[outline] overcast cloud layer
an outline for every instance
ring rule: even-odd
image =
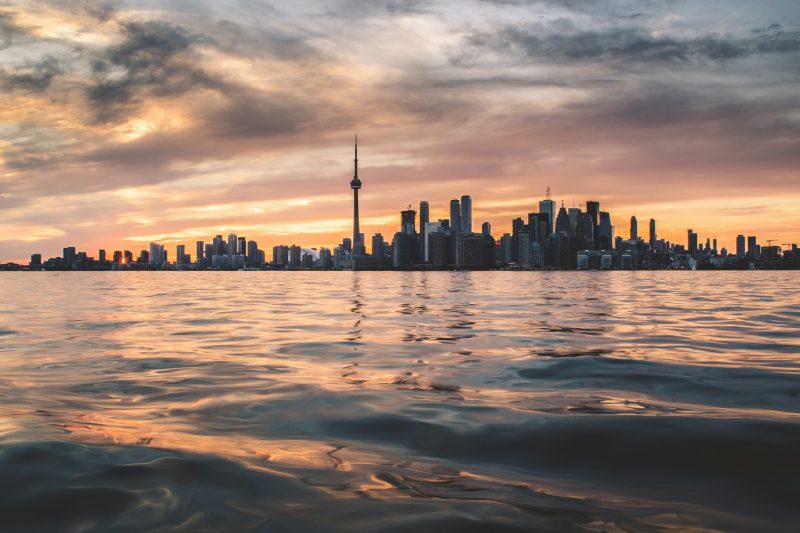
[[[556,199],[571,207],[596,198],[612,215],[617,234],[627,235],[629,217],[657,218],[660,236],[683,243],[688,226],[731,247],[738,232],[784,242],[800,241],[800,5],[797,1],[691,0],[626,1],[522,0],[269,2],[253,0],[173,2],[91,2],[62,0],[0,2],[0,233],[0,260],[23,259],[33,252],[58,255],[62,246],[138,250],[152,239],[174,244],[234,231],[259,240],[262,249],[276,244],[333,245],[349,232],[352,133],[359,132],[363,183],[362,228],[390,237],[399,225],[399,210],[423,200],[431,201],[433,218],[446,216],[448,199],[471,194],[477,223],[491,220],[496,235],[509,230],[511,218],[531,212],[549,184]]]

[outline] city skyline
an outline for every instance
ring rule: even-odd
[[[694,229],[687,229],[685,244],[659,237],[657,221],[649,218],[647,239],[639,234],[637,217],[631,215],[627,240],[615,231],[612,214],[596,200],[585,201],[586,212],[580,206],[567,209],[563,200],[559,209],[548,185],[545,197],[520,217],[511,219],[511,230],[495,239],[490,221],[480,222],[480,232],[473,225],[473,201],[468,193],[449,201],[449,218],[430,219],[430,201],[420,199],[418,212],[411,204],[400,212],[400,228],[388,242],[382,233],[372,233],[370,251],[366,248],[367,237],[360,229],[359,194],[363,184],[358,173],[358,134],[354,138],[353,176],[348,187],[353,191],[352,234],[335,247],[314,247],[282,244],[273,246],[270,261],[256,240],[234,233],[215,235],[211,241],[197,240],[194,257],[186,251],[186,243],[177,244],[173,262],[163,243],[152,242],[135,256],[131,250],[114,250],[110,257],[106,249],[99,249],[97,258],[75,246],[63,247],[61,256],[45,258],[40,252],[30,255],[28,270],[100,270],[177,268],[198,270],[323,269],[351,270],[418,269],[511,269],[532,270],[544,269],[567,270],[647,269],[748,268],[798,268],[799,253],[796,242],[773,244],[775,239],[767,239],[766,247],[753,235],[737,234],[735,248],[730,250],[716,238],[706,237],[705,244]],[[5,268],[20,269],[19,264],[8,263]]]
[[[432,205],[431,218],[444,217],[453,191],[470,191],[477,200],[475,218],[491,222],[496,234],[507,230],[509,217],[540,197],[548,185],[568,207],[591,198],[613,208],[617,220],[656,218],[665,238],[681,240],[687,224],[731,248],[738,232],[791,243],[791,229],[800,226],[797,60],[800,53],[800,14],[797,3],[778,1],[761,4],[689,0],[667,3],[601,2],[588,5],[572,2],[305,3],[283,7],[241,2],[195,2],[189,6],[126,0],[101,5],[64,1],[42,3],[19,0],[0,7],[0,81],[5,97],[0,134],[0,199],[3,260],[25,260],[32,249],[55,255],[66,241],[85,248],[140,248],[155,240],[170,247],[216,233],[242,232],[268,245],[288,240],[332,247],[352,223],[341,182],[351,171],[340,149],[356,130],[362,135],[363,175],[371,184],[360,196],[363,232],[391,232],[396,208],[425,197]]]

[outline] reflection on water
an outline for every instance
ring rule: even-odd
[[[299,531],[526,531],[535,530],[616,531],[700,528],[712,530],[793,530],[800,477],[800,277],[795,273],[616,272],[612,273],[235,272],[166,273],[2,273],[0,288],[0,529],[114,530],[169,529],[259,529]]]

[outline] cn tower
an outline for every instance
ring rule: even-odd
[[[354,195],[353,229],[352,249],[355,250],[356,244],[360,242],[359,215],[358,195],[358,191],[361,187],[361,182],[358,176],[357,138],[357,133],[355,139],[354,175],[350,185]]]

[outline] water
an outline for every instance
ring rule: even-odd
[[[104,530],[437,531],[632,531],[697,528],[730,531],[793,530],[800,515],[800,279],[797,272],[430,273],[168,272],[160,273],[1,273],[0,296],[0,530]]]

